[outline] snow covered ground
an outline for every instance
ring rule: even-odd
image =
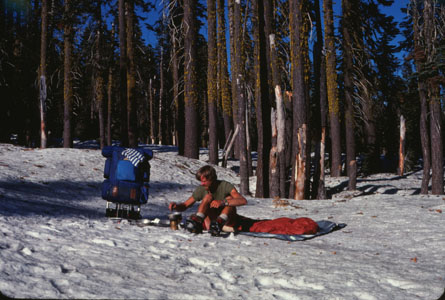
[[[239,208],[239,213],[252,218],[303,217],[348,224],[344,229],[303,242],[289,242],[238,235],[216,238],[207,234],[193,235],[181,230],[173,231],[168,228],[134,226],[127,221],[115,222],[104,217],[105,203],[100,194],[104,161],[100,150],[80,144],[74,149],[29,149],[0,143],[0,290],[5,296],[23,298],[204,299],[438,299],[443,292],[445,285],[445,197],[419,194],[421,173],[417,172],[401,178],[389,173],[358,179],[358,191],[350,192],[341,189],[328,200],[306,201],[285,200],[278,204],[271,199],[258,199],[247,197],[248,205]],[[203,149],[200,161],[178,156],[173,147],[152,146],[155,158],[151,161],[151,193],[149,203],[143,206],[143,217],[167,217],[169,201],[184,201],[198,184],[194,177],[195,170],[206,164],[206,153]],[[217,167],[218,177],[239,185],[239,178],[233,170]],[[347,178],[327,179],[329,188],[343,186]],[[251,178],[251,192],[255,187],[255,178]],[[183,212],[184,218],[195,210]]]

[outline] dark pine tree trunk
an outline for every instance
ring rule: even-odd
[[[39,95],[40,124],[40,148],[47,148],[47,141],[46,118],[46,110],[47,88],[46,80],[47,50],[48,9],[48,0],[42,0],[41,17],[41,33],[40,54]]]
[[[127,58],[126,45],[125,6],[125,0],[119,0],[118,4],[119,10],[119,52],[120,50],[119,59],[119,90],[120,116],[121,134],[121,138],[120,136],[122,146],[128,146],[128,142],[127,105]]]
[[[113,87],[114,81],[113,66],[114,62],[113,57],[110,59],[110,63],[108,72],[107,95],[107,145],[110,146],[112,145],[112,124],[111,126],[112,118],[112,110],[114,103],[113,99],[115,99],[113,96]],[[111,35],[114,41],[115,35],[115,26],[112,27]],[[114,45],[112,42],[109,49],[110,53],[114,53]]]
[[[272,137],[272,145],[270,158],[271,172],[270,177],[271,185],[270,187],[271,197],[278,196],[284,198],[286,197],[286,173],[285,148],[284,144],[285,138],[285,127],[284,104],[280,81],[279,68],[275,31],[273,19],[273,4],[271,0],[265,0],[264,3],[266,37],[269,42],[269,55],[271,66],[271,74],[275,103],[275,118],[270,121],[275,122],[276,130],[276,138]]]
[[[184,43],[185,61],[184,72],[185,96],[184,100],[185,106],[185,139],[184,156],[197,159],[199,156],[199,139],[198,116],[197,74],[196,76],[197,53],[196,44],[197,37],[196,22],[196,18],[195,14],[196,10],[196,0],[184,0],[184,22],[185,36]]]
[[[150,78],[149,81],[148,94],[149,92],[149,109],[150,129],[150,139],[152,144],[156,144],[157,139],[156,137],[155,116],[154,109],[155,111],[155,102],[154,97],[155,91],[153,87],[153,78]]]
[[[332,0],[324,0],[323,3],[324,11],[325,33],[326,61],[327,94],[329,106],[330,134],[331,138],[331,176],[336,177],[341,176],[341,152],[340,129],[340,113],[337,89],[336,53],[335,44],[334,28],[333,5]]]
[[[229,77],[228,73],[227,50],[226,39],[225,32],[226,34],[225,15],[224,4],[224,0],[217,0],[218,26],[217,34],[218,36],[218,44],[217,48],[218,54],[218,70],[219,96],[221,104],[224,123],[224,132],[226,145],[234,128],[233,123],[233,118],[231,98]],[[234,154],[232,152],[231,156]]]
[[[236,78],[232,74],[238,74],[238,71],[236,70],[237,64],[235,63],[230,63],[232,77],[231,80],[231,96],[232,100],[231,104],[232,116],[233,123],[235,128],[239,124],[238,119],[239,112],[238,107],[237,89]],[[235,4],[233,3],[237,0],[228,0],[228,17],[229,21],[230,57],[231,62],[236,62],[235,44],[234,11]],[[233,154],[236,159],[239,159],[239,143],[234,143],[233,148]]]
[[[353,92],[353,81],[352,77],[353,69],[353,62],[352,49],[353,45],[350,30],[353,30],[351,20],[355,15],[351,5],[350,0],[342,0],[343,18],[343,36],[344,58],[344,63],[345,67],[344,72],[345,100],[345,106],[346,146],[347,157],[346,158],[346,163],[347,173],[349,177],[348,188],[350,190],[355,190],[356,188],[357,167],[355,155],[354,121]]]
[[[134,4],[133,0],[128,0],[127,4],[126,25],[127,34],[126,35],[127,43],[126,47],[127,51],[128,68],[127,69],[127,111],[128,133],[128,141],[130,147],[138,147],[137,119],[137,100],[135,91],[136,81],[136,68],[135,64],[134,43]]]
[[[113,67],[111,66],[110,65],[108,73],[107,94],[107,131],[106,129],[107,135],[107,145],[110,146],[112,145],[112,125],[111,127],[112,117],[113,97],[113,84],[114,80],[113,73]]]
[[[434,145],[431,152],[432,172],[432,194],[437,195],[443,195],[443,183],[444,179],[443,172],[443,149],[442,132],[441,128],[442,124],[442,115],[440,99],[440,87],[435,85],[430,88],[431,95],[430,108],[430,123],[431,141],[431,145]]]
[[[428,189],[430,178],[431,160],[430,151],[430,143],[428,127],[428,108],[426,92],[425,84],[419,80],[419,95],[421,104],[420,121],[420,132],[422,149],[423,159],[423,174],[421,188],[421,194],[428,194]]]
[[[176,144],[178,147],[178,155],[184,155],[184,135],[185,137],[184,128],[184,103],[182,93],[180,93],[180,88],[179,63],[178,42],[176,38],[173,38],[173,53],[172,61],[173,89],[173,93],[175,104],[175,124],[174,126],[176,130]]]
[[[315,12],[315,20],[316,24],[317,40],[314,46],[314,98],[315,100],[319,99],[318,111],[320,122],[320,129],[318,130],[318,144],[316,147],[315,158],[315,169],[313,181],[313,198],[320,199],[326,199],[325,176],[325,152],[326,142],[327,112],[326,93],[327,95],[326,86],[326,62],[325,57],[322,52],[323,46],[323,41],[322,24],[321,20],[319,0],[315,0],[314,4]]]
[[[302,200],[305,196],[306,176],[307,122],[307,105],[305,89],[304,74],[304,66],[303,51],[302,47],[303,43],[301,39],[302,33],[302,13],[300,1],[290,1],[289,7],[290,19],[291,58],[292,66],[292,86],[293,108],[293,148],[292,179],[290,189],[289,196],[297,200]]]
[[[277,119],[278,119],[276,94],[273,94],[273,105],[271,117],[271,148],[269,158],[269,185],[270,197],[281,197],[280,188],[280,155],[278,149],[278,140],[279,136]],[[277,58],[275,48],[275,41],[274,43],[275,36],[273,30],[273,4],[271,0],[264,0],[263,2],[264,10],[263,8],[264,16],[264,29],[267,42],[267,54],[270,62],[269,75],[270,81],[272,85],[272,90],[275,90],[276,86],[279,85],[279,81],[277,72]]]
[[[245,85],[245,80],[243,74],[243,67],[242,46],[243,40],[241,22],[241,6],[239,1],[235,1],[234,6],[234,41],[236,72],[234,78],[236,86],[236,91],[238,107],[238,124],[239,128],[238,141],[239,148],[240,170],[240,192],[245,195],[249,195],[249,177],[248,168],[247,151],[246,128],[246,102],[243,89]]]
[[[428,194],[428,189],[430,178],[431,161],[430,152],[431,154],[428,126],[428,105],[426,84],[422,78],[418,78],[418,87],[420,102],[421,111],[420,114],[420,132],[423,162],[423,174],[421,186],[421,194]],[[421,29],[419,23],[420,16],[417,7],[414,5],[413,16],[413,22],[414,26],[413,30],[415,62],[418,74],[423,72],[422,61],[424,55],[420,39],[420,31]]]
[[[158,137],[159,143],[160,145],[165,144],[165,118],[164,114],[165,108],[164,101],[165,103],[164,94],[165,94],[164,89],[165,78],[164,73],[164,50],[162,45],[160,48],[160,52],[159,75],[159,98],[158,121]]]
[[[67,148],[71,148],[73,146],[71,121],[72,117],[72,112],[73,92],[71,71],[72,65],[72,31],[71,10],[70,6],[71,2],[68,0],[66,0],[64,10],[65,17],[64,30],[64,120],[63,143],[63,147]]]
[[[252,1],[254,25],[255,55],[254,54],[255,82],[257,125],[257,134],[258,138],[257,155],[257,167],[256,172],[257,178],[255,198],[265,198],[269,197],[269,155],[271,147],[271,127],[270,112],[269,91],[267,67],[267,54],[266,35],[264,29],[265,24],[264,17],[264,11],[263,0]]]
[[[443,168],[443,149],[442,130],[441,89],[441,85],[437,82],[437,78],[441,75],[435,74],[436,76],[427,79],[430,113],[431,154],[432,180],[432,194],[439,195],[443,194],[443,185],[444,181]],[[438,37],[435,33],[437,12],[435,6],[435,1],[428,0],[424,0],[424,10],[423,14],[424,18],[424,39],[427,65],[434,65],[435,57],[435,52],[437,52]],[[434,67],[432,72],[436,72]]]
[[[217,103],[217,95],[218,91],[217,82],[217,61],[216,38],[216,5],[215,0],[207,0],[208,31],[208,56],[207,79],[207,87],[209,130],[209,163],[217,165],[218,163],[218,126]]]
[[[97,3],[96,19],[98,26],[96,40],[95,66],[95,98],[97,104],[99,124],[99,141],[101,150],[105,145],[105,129],[104,106],[104,85],[102,55],[102,20],[101,9],[102,1],[98,0]]]

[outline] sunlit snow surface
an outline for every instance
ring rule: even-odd
[[[339,191],[329,200],[302,201],[284,200],[278,204],[271,199],[257,199],[247,196],[248,205],[239,208],[238,213],[252,218],[305,217],[348,224],[344,229],[303,242],[289,242],[238,235],[216,238],[208,234],[196,235],[159,227],[139,227],[124,221],[110,220],[104,217],[105,203],[100,194],[105,159],[99,150],[79,144],[73,149],[52,148],[43,150],[22,148],[8,144],[0,144],[0,291],[6,296],[22,298],[71,298],[214,299],[438,299],[443,292],[445,285],[445,196],[419,195],[421,171],[401,178],[393,174],[382,174],[358,180],[358,191],[346,192],[343,187],[348,178],[327,179],[327,186]],[[143,218],[167,217],[169,201],[185,201],[198,183],[194,177],[195,170],[206,164],[207,154],[203,149],[199,161],[178,156],[175,148],[152,146],[154,157],[152,161],[150,202],[142,207]],[[235,162],[229,162],[229,169],[217,167],[218,177],[239,184]],[[250,188],[254,192],[256,178],[251,177]],[[193,209],[184,213],[183,218],[192,213]]]

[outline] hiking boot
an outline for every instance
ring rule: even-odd
[[[212,236],[220,236],[222,229],[226,222],[227,221],[221,218],[222,217],[217,217],[217,219],[212,221],[211,221],[210,225],[209,232]]]
[[[203,219],[200,217],[194,214],[190,216],[189,217],[186,221],[186,228],[189,232],[199,234],[197,233],[202,233],[203,227]]]

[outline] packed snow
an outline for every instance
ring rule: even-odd
[[[8,144],[0,144],[0,291],[3,295],[16,298],[211,299],[438,299],[445,290],[445,197],[419,194],[421,171],[401,177],[391,174],[381,174],[358,179],[357,191],[346,191],[347,177],[327,178],[327,185],[333,196],[328,200],[299,201],[287,199],[258,199],[245,194],[249,204],[238,208],[238,213],[251,218],[305,217],[348,224],[345,228],[310,240],[294,242],[232,234],[226,237],[213,237],[207,233],[195,235],[182,230],[174,231],[167,227],[137,226],[126,220],[109,219],[104,216],[106,203],[101,197],[100,187],[103,180],[104,157],[93,144],[77,143],[74,149],[53,148],[45,149],[30,149]],[[193,174],[208,161],[206,149],[201,150],[200,160],[188,159],[178,155],[175,147],[148,145],[155,152],[151,162],[150,200],[142,209],[143,218],[166,218],[169,212],[167,208],[169,201],[185,201],[199,183]],[[232,161],[227,168],[217,167],[218,177],[239,186],[236,162]],[[256,177],[250,177],[250,191],[254,194]],[[183,213],[183,219],[197,210],[193,208]]]

